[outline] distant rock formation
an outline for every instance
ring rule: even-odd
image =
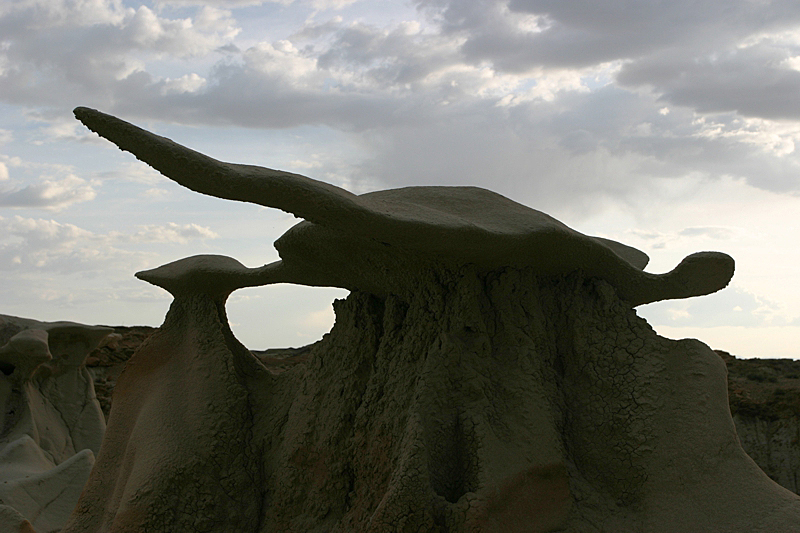
[[[149,326],[113,326],[113,333],[108,336],[99,347],[90,353],[86,360],[86,366],[94,381],[95,394],[100,405],[106,421],[110,412],[112,394],[117,378],[130,358],[144,341],[157,329]]]
[[[733,418],[742,446],[767,475],[782,486],[796,493],[800,493],[800,418],[796,417],[782,418],[764,418],[750,415],[736,414]]]
[[[0,315],[0,404],[3,408],[0,422],[0,531],[36,531],[44,533],[60,530],[75,506],[92,467],[103,437],[105,422],[94,392],[93,381],[84,365],[86,357],[112,330],[104,327],[88,326],[70,322],[45,322]]]
[[[800,521],[800,498],[769,479],[741,449],[728,406],[725,362],[699,340],[672,341],[657,336],[632,308],[649,301],[709,294],[727,285],[733,273],[733,259],[717,252],[694,253],[668,274],[645,274],[646,255],[625,245],[580,234],[547,216],[483,189],[428,187],[355,195],[305,177],[257,167],[221,163],[102,113],[79,107],[75,115],[93,129],[182,184],[207,194],[281,208],[306,219],[276,242],[282,261],[250,270],[231,258],[210,255],[188,258],[136,275],[169,291],[175,298],[162,327],[133,355],[117,382],[106,435],[94,470],[64,532],[191,531],[235,532],[410,531],[453,532],[550,531],[581,532],[793,532]],[[336,325],[303,361],[279,372],[240,345],[227,324],[224,302],[239,287],[283,282],[350,288],[350,297],[335,303]]]
[[[725,352],[717,351],[726,361],[728,369],[729,393],[732,414],[742,446],[761,468],[775,481],[796,493],[800,493],[800,361],[784,359],[739,359]]]

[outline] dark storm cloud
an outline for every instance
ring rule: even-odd
[[[704,53],[733,44],[755,33],[790,29],[800,22],[800,6],[791,1],[757,2],[742,0],[720,3],[716,0],[659,2],[621,0],[591,1],[530,0],[490,1],[418,0],[417,5],[424,11],[433,14],[447,33],[459,33],[467,39],[462,48],[466,57],[473,60],[489,60],[502,69],[522,71],[539,66],[576,68],[622,59],[636,59],[662,49],[677,48]],[[519,16],[526,14],[538,17],[537,29],[531,30],[530,23],[522,24]]]
[[[671,2],[514,0],[509,2],[482,0],[421,0],[416,3],[427,20],[427,31],[411,30],[408,22],[384,28],[334,19],[319,23],[309,22],[287,38],[299,47],[290,52],[261,44],[242,51],[231,42],[238,32],[232,13],[210,8],[195,11],[193,19],[165,19],[143,6],[135,10],[107,6],[80,17],[56,2],[50,10],[27,8],[0,13],[0,30],[5,36],[5,67],[0,74],[0,93],[6,102],[29,105],[69,106],[82,99],[110,110],[184,122],[213,124],[234,123],[249,126],[284,127],[300,124],[324,124],[356,130],[434,116],[437,101],[464,97],[447,76],[432,82],[438,73],[488,62],[496,71],[518,73],[539,69],[585,68],[622,60],[618,80],[624,87],[649,87],[667,104],[685,106],[702,113],[734,111],[743,115],[773,119],[796,118],[800,110],[800,73],[785,66],[784,61],[800,52],[797,41],[778,42],[767,35],[800,26],[800,5],[795,2],[711,1],[678,0]],[[209,57],[220,54],[203,90],[168,91],[170,81],[155,76],[133,58],[164,56],[176,58]],[[291,74],[305,60],[309,73]],[[586,149],[588,138],[582,139],[579,149]],[[578,139],[572,133],[565,146]]]
[[[798,157],[793,153],[791,134],[777,151],[759,138],[772,135],[768,125],[747,126],[738,122],[743,117],[797,118],[800,106],[800,75],[788,60],[800,53],[800,39],[777,33],[800,25],[800,4],[789,2],[676,2],[419,0],[421,21],[393,23],[385,27],[335,18],[295,28],[282,40],[237,46],[235,13],[209,9],[192,11],[193,19],[170,19],[144,8],[126,9],[98,2],[95,14],[80,19],[55,1],[45,16],[30,9],[0,11],[0,28],[8,31],[0,76],[0,99],[50,111],[63,118],[76,105],[90,105],[133,121],[162,120],[185,124],[281,129],[316,124],[346,132],[367,153],[359,171],[383,184],[472,183],[551,198],[590,199],[596,194],[625,199],[652,178],[679,178],[692,173],[715,178],[723,175],[744,178],[752,185],[776,191],[800,190]],[[173,80],[157,73],[161,61],[181,66],[183,76]],[[599,64],[618,63],[604,75]],[[715,114],[702,123],[698,114]]]
[[[660,93],[662,101],[693,108],[699,113],[716,113],[734,111],[743,116],[773,119],[800,119],[800,72],[787,67],[782,62],[790,58],[789,51],[758,46],[731,50],[717,56],[696,59],[688,58],[653,58],[625,65],[618,76],[619,83],[629,86],[650,85]]]
[[[796,119],[800,113],[800,72],[781,66],[782,61],[799,54],[797,38],[787,43],[776,42],[768,36],[797,29],[800,24],[800,6],[797,2],[740,0],[731,2],[678,0],[673,2],[604,1],[513,0],[509,2],[422,0],[417,3],[423,11],[433,15],[444,31],[465,39],[460,50],[466,62],[490,62],[497,70],[522,73],[535,68],[583,68],[607,62],[624,61],[618,80],[628,87],[648,86],[661,95],[663,101],[692,108],[701,113],[735,111],[747,116],[774,119]],[[522,21],[520,15],[536,16],[535,23]],[[743,47],[748,38],[754,41]]]

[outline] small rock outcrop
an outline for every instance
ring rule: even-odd
[[[252,269],[224,256],[195,256],[136,275],[171,292],[175,299],[162,326],[135,353],[118,379],[100,456],[64,533],[156,531],[261,532],[496,532],[513,531],[616,532],[793,532],[800,521],[800,498],[768,478],[741,448],[728,405],[725,362],[700,341],[660,338],[632,308],[648,301],[704,295],[725,287],[733,274],[733,259],[716,251],[693,254],[666,275],[643,272],[648,256],[625,245],[580,234],[548,216],[482,189],[429,187],[402,189],[357,196],[311,179],[274,170],[219,162],[102,113],[80,107],[75,114],[88,126],[182,184],[208,194],[281,208],[306,219],[275,242],[282,260]],[[285,282],[350,288],[348,299],[335,302],[336,322],[330,334],[281,372],[240,345],[228,326],[224,305],[229,293],[241,287]]]
[[[117,379],[106,433],[96,466],[72,519],[63,531],[257,531],[263,494],[262,464],[253,434],[256,401],[251,401],[252,380],[269,378],[269,372],[259,366],[252,355],[236,340],[228,327],[223,303],[237,283],[246,284],[247,269],[233,259],[217,256],[198,256],[137,275],[169,290],[175,297],[163,325],[141,345]]]
[[[95,393],[107,423],[111,405],[111,399],[117,378],[132,355],[138,348],[157,328],[147,326],[112,326],[113,332],[86,358],[86,366],[94,381]]]
[[[0,531],[36,531],[43,533],[60,530],[72,511],[88,477],[103,438],[105,421],[94,393],[93,381],[85,366],[85,359],[112,330],[108,328],[67,322],[49,323],[0,315],[0,404],[3,408],[0,426]]]

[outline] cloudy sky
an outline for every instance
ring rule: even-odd
[[[411,185],[478,185],[550,214],[582,232],[622,241],[651,255],[650,272],[666,272],[695,250],[721,250],[735,257],[738,269],[730,287],[712,296],[643,306],[637,310],[665,337],[694,337],[743,357],[800,357],[800,154],[800,6],[796,0],[572,0],[278,0],[185,0],[142,2],[106,0],[4,0],[0,10],[0,313],[36,318],[110,324],[160,324],[171,298],[164,292],[132,278],[133,272],[194,254],[219,252],[253,267],[278,259],[271,243],[297,220],[279,211],[205,197],[183,189],[89,132],[72,117],[72,108],[85,105],[110,113],[220,159],[294,171],[359,192]],[[236,292],[227,306],[235,333],[250,348],[297,346],[317,340],[333,323],[330,302],[347,291],[279,285]]]

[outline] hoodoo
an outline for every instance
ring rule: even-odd
[[[70,322],[41,322],[23,318],[0,315],[0,468],[0,531],[31,531],[47,532],[60,530],[72,511],[87,479],[103,439],[105,420],[95,394],[93,380],[85,366],[86,357],[113,329],[100,326],[91,326]]]
[[[175,299],[162,327],[133,356],[117,382],[107,431],[94,470],[64,532],[190,531],[237,532],[409,531],[452,532],[793,532],[800,521],[800,498],[771,481],[742,450],[728,409],[725,363],[701,341],[660,338],[633,309],[646,302],[705,295],[726,287],[734,272],[733,259],[717,251],[692,254],[667,274],[646,273],[647,255],[626,245],[576,232],[553,218],[487,190],[471,187],[414,187],[356,195],[310,178],[264,168],[220,162],[101,112],[79,107],[74,113],[88,127],[186,187],[210,195],[282,209],[305,219],[275,242],[282,260],[254,269],[222,256],[195,256],[136,275],[171,292]],[[331,332],[311,348],[308,359],[280,373],[244,348],[229,329],[224,306],[229,293],[241,287],[285,283],[349,288],[350,296],[334,303],[336,322]]]

